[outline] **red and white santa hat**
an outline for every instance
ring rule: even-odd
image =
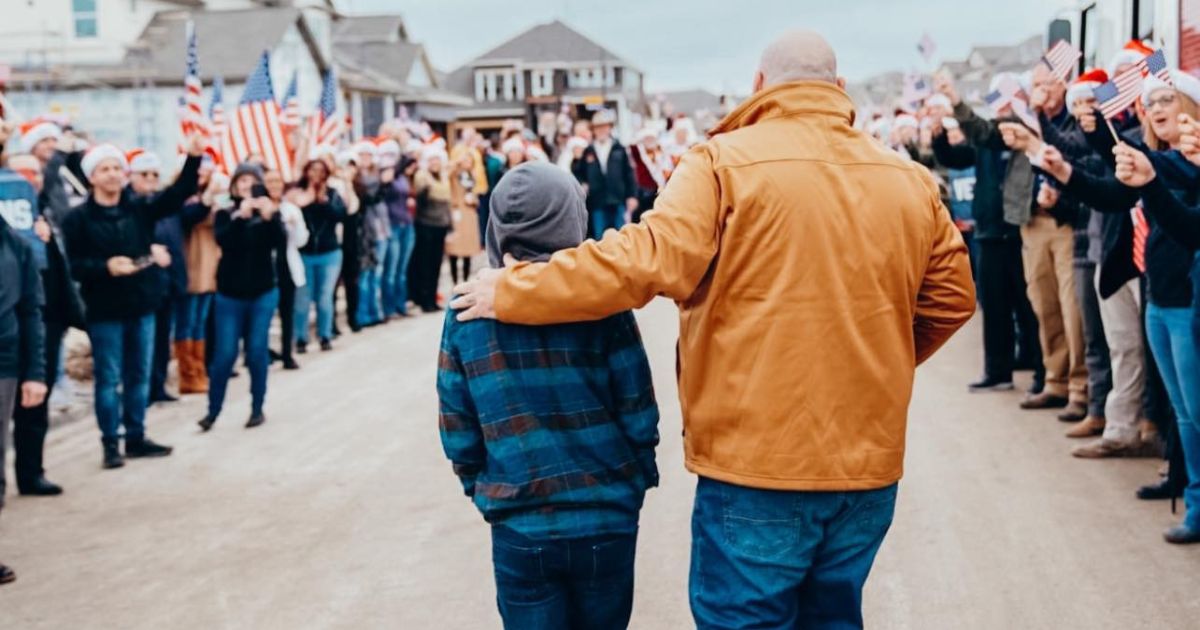
[[[62,132],[60,126],[45,118],[36,118],[19,125],[21,153],[30,153],[37,144],[43,140],[50,139],[60,140]]]
[[[114,145],[110,144],[100,144],[88,149],[84,155],[81,162],[81,169],[86,177],[90,180],[95,169],[103,162],[111,159],[119,162],[123,170],[128,171],[129,165],[125,153]]]
[[[152,172],[157,172],[161,171],[162,165],[161,161],[155,153],[147,151],[141,148],[136,148],[126,153],[126,161],[128,165],[128,169],[131,173]]]
[[[1129,40],[1113,57],[1110,61],[1107,70],[1110,76],[1116,75],[1120,67],[1126,65],[1133,64],[1151,55],[1154,51],[1139,40]]]
[[[1069,108],[1076,100],[1082,98],[1088,98],[1092,97],[1095,89],[1109,80],[1108,74],[1104,69],[1098,68],[1092,68],[1080,75],[1076,80],[1072,82],[1066,93],[1066,97],[1065,101]]]
[[[1183,72],[1177,69],[1172,69],[1168,71],[1176,91],[1188,97],[1196,103],[1200,103],[1200,80],[1188,73]],[[1171,89],[1171,85],[1154,74],[1146,76],[1143,83],[1142,100],[1143,105],[1147,107],[1154,92],[1163,89]]]
[[[364,138],[353,145],[352,150],[356,155],[367,154],[374,158],[378,156],[378,148],[372,138]]]

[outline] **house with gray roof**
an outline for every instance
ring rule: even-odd
[[[340,81],[351,93],[350,110],[357,135],[373,135],[381,124],[402,112],[442,128],[454,119],[457,109],[471,104],[470,98],[442,88],[442,77],[434,68],[423,45],[410,41],[403,19],[398,14],[344,16],[335,23],[333,34],[333,58]]]
[[[557,20],[535,26],[485,52],[447,75],[444,88],[471,98],[475,103],[457,110],[458,121],[483,129],[500,128],[506,120],[519,119],[532,129],[548,113],[557,114],[564,106],[574,118],[589,118],[597,109],[608,108],[617,115],[617,133],[629,139],[635,127],[635,117],[645,114],[643,74],[636,66],[562,21]]]

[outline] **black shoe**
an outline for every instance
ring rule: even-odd
[[[1045,388],[1044,376],[1039,378],[1036,374],[1030,387],[1027,391],[1030,396],[1035,396],[1043,393]]]
[[[975,393],[981,392],[1010,391],[1014,390],[1014,385],[1011,379],[1004,379],[988,376],[984,376],[979,380],[968,385],[969,391]]]
[[[49,481],[43,476],[25,483],[18,481],[18,490],[20,495],[27,496],[57,496],[63,493],[62,487]]]
[[[248,429],[257,427],[263,424],[266,420],[265,415],[260,412],[251,416],[245,426]]]
[[[151,404],[163,402],[177,402],[179,399],[163,390],[155,393],[151,394],[150,401]]]
[[[16,574],[8,567],[0,563],[0,585],[14,582],[17,578]]]
[[[320,347],[323,352],[332,351],[333,347],[329,339],[322,339],[320,342]]]
[[[1176,487],[1172,487],[1173,485],[1167,478],[1163,478],[1159,483],[1147,485],[1138,489],[1136,493],[1137,498],[1141,500],[1166,500],[1174,498],[1181,498],[1183,494],[1182,488]]]
[[[1066,422],[1078,422],[1088,417],[1088,411],[1087,406],[1082,403],[1072,402],[1056,417],[1061,421]]]
[[[206,414],[207,415],[196,423],[199,425],[203,432],[207,432],[211,430],[216,421],[216,417]]]
[[[425,305],[421,307],[423,312],[428,313],[433,313],[442,312],[443,308],[435,304],[433,305]]]
[[[156,458],[169,456],[173,451],[172,447],[157,444],[149,439],[144,437],[136,441],[126,441],[125,453],[127,458]]]
[[[356,334],[357,333],[361,332],[363,326],[362,326],[355,324],[356,325],[351,325],[350,328],[351,332]]]
[[[300,369],[300,366],[291,356],[283,358],[282,363],[283,369],[288,370],[296,370]]]
[[[103,468],[108,469],[115,469],[125,466],[125,460],[120,451],[119,443],[115,442],[106,442],[104,445]]]
[[[273,350],[269,350],[269,361],[272,363],[280,361],[283,359],[283,355],[280,353]]]
[[[306,354],[307,350],[307,342],[296,342],[296,354]]]

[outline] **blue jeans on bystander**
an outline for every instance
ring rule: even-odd
[[[615,205],[603,206],[598,207],[591,211],[591,216],[592,238],[596,240],[600,240],[608,229],[613,229],[620,230],[625,224],[626,207],[622,204]]]
[[[309,338],[308,315],[311,303],[316,302],[317,318],[317,333],[320,339],[332,339],[334,309],[334,293],[340,273],[342,260],[342,251],[338,249],[323,254],[306,254],[302,255],[306,278],[306,286],[297,288],[295,304],[295,334],[297,343],[307,344]]]
[[[361,271],[359,278],[360,295],[356,317],[357,325],[362,326],[376,324],[383,320],[386,312],[382,305],[382,279],[385,268],[385,261],[389,240],[379,240],[374,245],[377,265]]]
[[[1176,417],[1189,482],[1183,493],[1187,508],[1184,525],[1190,529],[1200,531],[1200,342],[1194,329],[1192,308],[1165,308],[1150,304],[1147,308],[1146,325],[1148,341]]]
[[[393,226],[384,257],[384,265],[381,291],[382,291],[383,310],[386,315],[397,314],[406,316],[408,296],[407,276],[409,264],[415,243],[415,230],[412,224]]]
[[[215,293],[201,293],[199,294],[189,294],[182,307],[176,313],[176,326],[175,341],[205,341],[206,324]]]
[[[689,591],[694,621],[700,630],[732,628],[794,628],[837,629],[862,627],[862,589],[879,548],[892,521],[897,492],[896,484],[879,490],[836,492],[781,491],[748,488],[701,477],[697,487],[692,523],[693,543]]]
[[[498,605],[506,630],[609,630],[627,628],[632,609],[637,533],[550,540],[528,538],[500,524],[492,528],[494,566]]]
[[[244,341],[245,361],[250,373],[250,383],[252,399],[252,415],[261,415],[266,394],[269,363],[268,341],[270,324],[278,304],[279,293],[277,287],[252,300],[239,299],[218,294],[214,306],[215,334],[213,362],[209,371],[209,417],[216,418],[222,410],[228,381],[239,353],[239,347]]]
[[[145,437],[145,413],[149,396],[150,377],[154,346],[155,318],[152,313],[140,317],[118,320],[88,323],[88,332],[91,343],[94,367],[95,411],[103,441],[115,441],[120,438],[119,428],[124,424],[126,441],[137,442]]]

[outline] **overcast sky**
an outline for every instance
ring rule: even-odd
[[[1031,35],[1045,33],[1047,23],[1068,0],[336,0],[339,8],[350,13],[399,12],[404,16],[411,38],[425,45],[435,66],[444,71],[452,70],[533,25],[559,18],[646,72],[647,91],[699,88],[747,94],[760,50],[778,33],[796,27],[812,28],[826,35],[838,53],[841,74],[854,81],[883,71],[927,68],[915,47],[924,32],[928,32],[939,46],[935,61],[962,58],[974,44],[1014,44]]]

